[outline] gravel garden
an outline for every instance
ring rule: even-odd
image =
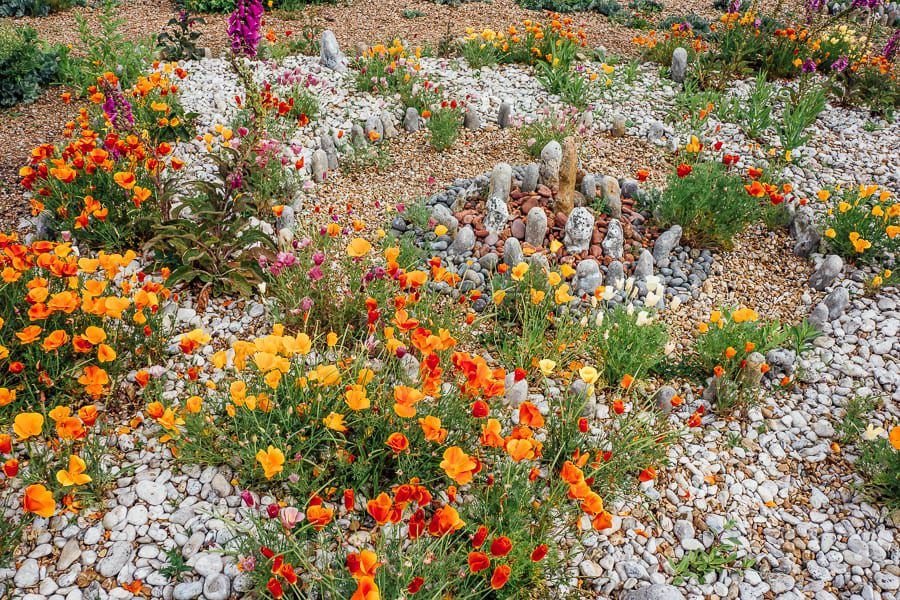
[[[0,0],[0,458],[0,598],[68,600],[283,598],[310,599],[900,599],[900,4],[883,0],[780,2],[753,0],[502,0],[309,3],[305,0]]]

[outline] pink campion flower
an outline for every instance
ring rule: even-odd
[[[255,503],[252,493],[248,490],[243,490],[240,494],[240,496],[244,502],[248,507],[253,507]]]
[[[318,265],[308,271],[308,276],[311,280],[316,281],[321,280],[324,276],[324,274]]]
[[[280,511],[279,506],[275,503],[271,503],[266,507],[266,511],[268,516],[273,519],[278,517]]]

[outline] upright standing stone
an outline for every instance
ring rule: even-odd
[[[489,232],[498,233],[504,229],[509,218],[507,203],[512,183],[512,167],[506,163],[499,163],[494,168],[490,178],[488,198],[486,202],[486,208],[487,214],[482,222]]]
[[[672,252],[679,244],[682,234],[682,227],[674,224],[671,228],[659,235],[654,245],[653,252],[653,256],[655,263],[660,264],[663,260],[667,260]]]
[[[340,50],[334,33],[330,30],[326,30],[322,32],[320,40],[320,62],[324,67],[335,71],[342,72],[346,70],[346,58]]]
[[[579,262],[576,268],[576,272],[574,285],[576,296],[580,297],[585,295],[592,296],[596,290],[601,284],[601,274],[599,264],[595,259],[586,259]]]
[[[821,237],[815,223],[815,220],[812,208],[808,205],[803,205],[796,212],[790,226],[789,231],[796,241],[793,250],[796,255],[807,258],[818,248]]]
[[[633,275],[636,280],[642,280],[653,275],[654,261],[653,256],[649,250],[642,249],[634,270]]]
[[[375,142],[380,142],[384,137],[384,131],[381,119],[377,115],[373,115],[368,117],[365,123],[364,133],[369,140]]]
[[[594,231],[595,220],[593,215],[586,207],[579,207],[572,210],[566,223],[564,242],[567,252],[575,254],[587,251],[589,249]]]
[[[339,156],[337,151],[331,134],[325,132],[319,138],[319,146],[326,154],[328,161],[328,168],[333,170],[338,168],[339,164]]]
[[[819,267],[810,278],[809,285],[814,289],[818,291],[823,291],[833,283],[842,270],[844,265],[842,258],[836,255],[829,255],[823,261]]]
[[[328,157],[325,151],[320,148],[313,153],[310,166],[314,179],[317,183],[321,183],[327,178],[328,161]]]
[[[559,174],[563,153],[562,148],[557,141],[552,140],[545,145],[541,152],[540,179],[543,184],[552,189],[559,185]]]
[[[524,261],[524,253],[518,239],[514,237],[510,237],[505,240],[503,250],[503,257],[504,263],[511,267],[513,267]]]
[[[479,114],[475,111],[470,108],[465,112],[464,119],[464,128],[471,130],[478,130],[481,126],[481,122]]]
[[[684,82],[687,70],[687,61],[688,57],[687,52],[683,47],[678,47],[673,52],[670,70],[670,76],[672,80],[678,83],[682,83]]]
[[[527,193],[531,193],[535,191],[537,187],[540,175],[540,168],[537,163],[531,162],[526,167],[522,182],[521,191]]]
[[[476,240],[472,227],[467,225],[458,231],[449,249],[451,254],[458,255],[463,255],[471,251],[474,247]]]
[[[582,179],[581,192],[586,201],[592,201],[596,198],[597,190],[597,185],[596,180],[593,174],[587,173]]]
[[[360,148],[365,147],[368,142],[368,140],[362,127],[358,124],[354,124],[351,129],[350,136],[350,144],[355,148]]]
[[[617,260],[621,260],[624,256],[624,232],[620,222],[615,219],[611,220],[605,237],[601,245],[605,254]]]
[[[624,267],[622,263],[617,260],[615,260],[608,265],[604,285],[610,288],[619,290],[623,288],[625,280]]]
[[[498,115],[498,124],[501,129],[506,128],[510,126],[511,118],[511,106],[506,102],[502,102],[499,108]]]
[[[577,170],[577,148],[574,136],[570,136],[564,139],[562,158],[559,171],[559,189],[555,199],[554,211],[569,215],[574,207],[574,200]]]
[[[622,218],[622,213],[621,190],[617,179],[610,176],[604,176],[602,186],[602,194],[605,205],[610,215],[617,220]]]
[[[623,137],[626,132],[626,121],[624,116],[620,114],[616,114],[613,118],[611,130],[611,135],[614,137]]]
[[[535,248],[542,247],[548,227],[548,220],[543,208],[536,206],[530,209],[526,217],[526,223],[525,242]]]
[[[399,135],[396,126],[396,121],[393,114],[389,111],[383,111],[380,116],[380,119],[385,140],[386,139],[391,139]]]
[[[406,111],[403,122],[404,127],[407,132],[414,132],[418,131],[420,125],[419,120],[419,114],[416,108],[410,106]]]

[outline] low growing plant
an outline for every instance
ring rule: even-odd
[[[846,260],[869,264],[878,264],[885,259],[887,254],[900,251],[900,205],[887,190],[879,191],[879,187],[872,185],[860,185],[843,188],[827,189],[818,191],[818,199],[826,204],[826,214],[823,224],[825,242],[830,251],[840,255]]]
[[[39,97],[43,87],[57,80],[61,51],[47,47],[38,37],[36,30],[28,26],[14,28],[3,25],[0,29],[0,108],[8,108],[20,103],[32,103]]]

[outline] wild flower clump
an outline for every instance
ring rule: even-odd
[[[695,34],[692,28],[683,23],[674,23],[660,34],[657,30],[650,30],[646,35],[642,34],[636,36],[631,40],[635,45],[644,48],[644,57],[648,60],[664,65],[670,65],[675,48],[682,47],[688,52],[689,61],[708,48],[708,43],[701,37]]]
[[[45,410],[47,406],[64,401],[98,401],[111,393],[126,357],[137,357],[151,352],[159,335],[160,321],[158,313],[171,294],[164,284],[143,273],[128,270],[136,256],[132,251],[122,255],[100,252],[97,257],[81,256],[68,243],[35,242],[30,245],[19,244],[15,236],[0,235],[0,275],[4,283],[0,289],[3,311],[0,315],[0,360],[0,423],[8,423],[12,414],[21,410]]]
[[[521,63],[534,65],[543,62],[550,63],[554,66],[571,66],[578,49],[586,46],[586,33],[572,29],[573,19],[551,12],[547,12],[548,23],[527,19],[519,25],[510,25],[506,31],[497,31],[488,28],[478,32],[472,28],[468,28],[460,46],[460,53],[475,67],[497,63]]]
[[[221,462],[226,455],[236,468],[249,518],[231,549],[259,587],[278,597],[298,591],[394,597],[415,592],[430,596],[452,592],[455,597],[476,598],[500,589],[503,595],[516,595],[536,585],[553,587],[563,581],[564,538],[571,527],[605,530],[614,519],[606,503],[652,479],[665,459],[666,425],[627,385],[617,390],[617,408],[602,429],[593,428],[582,412],[599,378],[597,370],[585,364],[559,369],[549,360],[507,371],[458,346],[475,319],[455,320],[454,331],[442,326],[442,309],[425,290],[430,284],[454,278],[434,259],[427,270],[406,270],[397,263],[401,248],[386,247],[381,258],[361,237],[340,244],[349,257],[360,259],[362,274],[383,268],[383,292],[367,289],[365,337],[355,344],[333,332],[290,331],[278,324],[269,335],[236,343],[211,355],[216,384],[189,384],[188,397],[174,404],[148,397],[147,411],[182,459]],[[509,385],[549,386],[549,375],[569,390],[539,406],[526,400],[509,406],[503,402]],[[209,337],[198,334],[184,337],[181,350],[195,353]],[[258,504],[264,492],[283,498],[280,503]],[[353,550],[342,542],[353,530]]]
[[[151,224],[164,212],[159,192],[164,175],[182,168],[185,164],[173,155],[173,143],[186,133],[189,120],[177,100],[178,87],[170,77],[184,78],[186,71],[167,63],[160,71],[139,79],[132,90],[122,90],[115,74],[107,73],[96,87],[89,88],[90,100],[96,108],[82,108],[76,120],[66,124],[64,136],[71,141],[64,145],[44,144],[33,150],[28,164],[20,169],[21,185],[34,194],[30,201],[33,215],[46,214],[53,233],[69,235],[95,246],[120,249],[145,241],[149,236]]]
[[[872,497],[885,503],[892,509],[900,508],[900,425],[893,425],[888,433],[884,428],[870,424],[861,434],[861,439],[858,445],[859,456],[856,465],[866,479],[865,488]]]
[[[827,205],[826,216],[823,224],[826,243],[830,250],[851,261],[872,264],[876,264],[885,259],[887,254],[900,251],[900,205],[887,190],[880,190],[876,185],[861,185],[843,188],[827,189],[818,191],[818,199]]]

